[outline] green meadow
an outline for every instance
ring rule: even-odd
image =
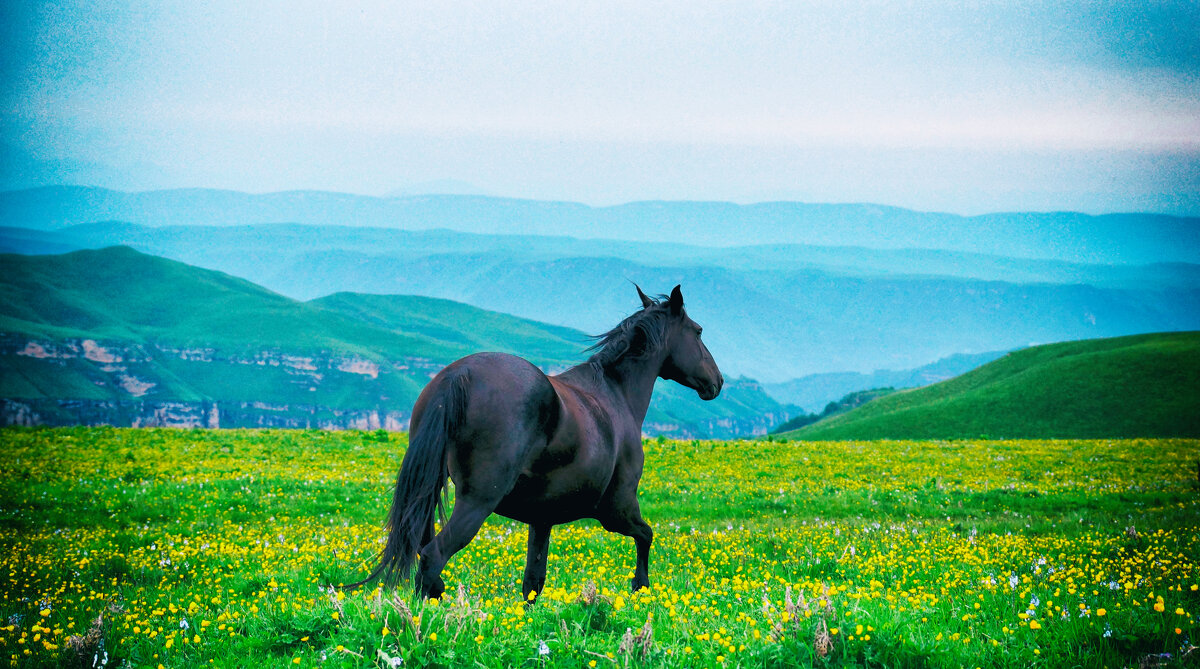
[[[0,431],[0,556],[0,656],[14,667],[189,667],[193,666],[406,667],[926,667],[1195,666],[1200,628],[1200,496],[1196,471],[1200,442],[1190,440],[817,442],[652,440],[646,443],[647,469],[640,492],[644,513],[656,531],[649,591],[627,592],[634,560],[633,542],[585,522],[555,528],[547,585],[533,606],[520,601],[525,527],[494,516],[448,567],[446,599],[420,602],[405,589],[343,592],[329,587],[364,576],[383,537],[381,523],[407,438],[383,432],[72,429]]]

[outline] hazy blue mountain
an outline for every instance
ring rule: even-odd
[[[29,255],[55,254],[96,247],[72,235],[66,235],[27,228],[13,227],[0,227],[0,253],[11,253]]]
[[[914,211],[877,205],[776,202],[742,205],[723,202],[638,202],[608,207],[590,207],[579,203],[524,200],[467,195],[439,195],[387,198],[309,191],[255,194],[215,190],[191,189],[130,193],[94,188],[62,186],[0,193],[0,225],[47,230],[114,219],[148,225],[236,225],[275,223],[380,227],[414,230],[443,228],[467,232],[548,235],[649,242],[681,242],[706,246],[802,244],[880,248],[926,248],[1089,263],[1200,262],[1200,219],[1143,214],[1086,215],[1071,213],[1014,213],[970,217]]]
[[[878,370],[869,373],[837,372],[810,375],[780,383],[766,384],[765,389],[779,401],[797,405],[809,413],[819,413],[830,403],[856,392],[879,388],[905,389],[919,387],[956,377],[1003,356],[1008,351],[995,351],[978,354],[956,354],[914,369],[900,370]]]
[[[913,368],[949,355],[1016,348],[1036,343],[1200,327],[1200,265],[1106,266],[1047,263],[947,252],[873,251],[800,247],[712,249],[686,246],[583,241],[574,239],[290,225],[155,228],[104,222],[52,232],[0,231],[0,245],[23,247],[125,243],[141,250],[240,276],[300,300],[339,292],[428,295],[594,333],[604,331],[637,305],[628,281],[635,281],[650,291],[664,291],[679,283],[719,362],[730,372],[775,383],[818,373]],[[1012,275],[1018,278],[1006,281],[936,275],[928,266],[991,277]],[[823,262],[789,264],[783,260],[788,250]]]
[[[262,262],[281,265],[303,254],[348,251],[378,256],[407,257],[463,253],[512,255],[524,259],[549,259],[567,257],[613,257],[648,265],[668,267],[709,266],[743,270],[815,270],[854,275],[913,275],[954,277],[1026,283],[1075,283],[1114,288],[1168,288],[1200,285],[1200,264],[1172,263],[1105,265],[1013,258],[986,254],[924,249],[876,249],[788,244],[720,248],[670,243],[645,243],[552,236],[478,234],[441,230],[406,230],[287,224],[268,224],[245,226],[179,226],[151,227],[119,222],[103,222],[47,231],[16,227],[0,228],[0,251],[19,253],[57,253],[73,249],[127,245],[152,254],[161,255],[204,266],[245,260],[249,271]],[[307,293],[281,284],[276,288],[296,297],[317,297],[326,292]]]
[[[931,277],[845,276],[816,271],[746,271],[712,267],[652,267],[617,258],[563,258],[548,260],[519,260],[506,255],[446,254],[412,259],[329,253],[306,256],[276,274],[300,290],[316,292],[335,286],[359,292],[425,293],[541,321],[599,333],[634,304],[626,279],[659,292],[682,283],[691,315],[706,327],[706,339],[719,362],[734,373],[777,382],[816,372],[914,367],[954,353],[1009,349],[1036,343],[1140,332],[1186,329],[1200,325],[1200,288],[1160,290],[1115,290],[1076,284],[1020,284]]]

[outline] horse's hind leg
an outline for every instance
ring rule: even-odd
[[[492,513],[497,503],[487,500],[480,500],[469,497],[456,497],[455,506],[448,521],[436,537],[422,548],[419,553],[420,560],[415,582],[416,589],[425,598],[440,598],[446,589],[440,575],[449,559],[469,543],[475,536],[488,516]]]
[[[532,602],[536,595],[541,593],[545,583],[549,542],[552,525],[545,525],[529,524],[527,548],[527,558],[523,580],[522,591],[523,596],[527,602]]]
[[[599,519],[606,530],[634,538],[637,557],[634,577],[631,581],[631,587],[634,592],[644,587],[649,587],[648,568],[649,556],[653,538],[653,530],[642,518],[636,498],[631,503]]]

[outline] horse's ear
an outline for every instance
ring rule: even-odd
[[[636,283],[634,285],[641,300],[643,308],[647,308],[653,305],[654,301],[650,298],[644,294],[644,293]]]
[[[670,313],[673,315],[677,315],[682,311],[683,305],[683,300],[680,287],[678,284],[672,291],[669,297],[668,304]]]

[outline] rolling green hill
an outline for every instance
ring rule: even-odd
[[[1045,345],[1020,350],[959,377],[927,387],[892,394],[845,413],[779,436],[783,438],[810,440],[893,438],[897,439],[1010,438],[1200,437],[1200,331],[1143,335]]]
[[[287,298],[249,282],[217,271],[201,270],[184,264],[140,253],[124,246],[94,251],[81,251],[62,255],[30,257],[7,255],[0,257],[6,275],[0,281],[0,331],[38,337],[74,337],[135,343],[162,342],[178,346],[215,346],[227,351],[251,351],[280,347],[296,353],[323,352],[351,354],[372,358],[388,355],[421,356],[440,359],[470,351],[465,345],[442,341],[423,334],[380,329],[341,314]]]
[[[118,247],[52,256],[0,256],[0,424],[77,424],[403,428],[420,388],[445,364],[471,353],[485,350],[515,353],[552,372],[583,361],[587,337],[582,333],[440,299],[343,293],[308,302],[292,300],[242,279]],[[733,436],[762,430],[788,413],[753,381],[741,380],[724,397],[706,405],[685,389],[668,386],[656,393],[649,431],[682,436]]]
[[[586,335],[578,331],[484,310],[450,300],[406,295],[375,295],[341,292],[305,303],[322,311],[348,318],[404,336],[421,336],[448,346],[464,347],[471,351],[487,350],[508,352],[555,366],[576,364],[581,356],[581,349],[589,343]]]

